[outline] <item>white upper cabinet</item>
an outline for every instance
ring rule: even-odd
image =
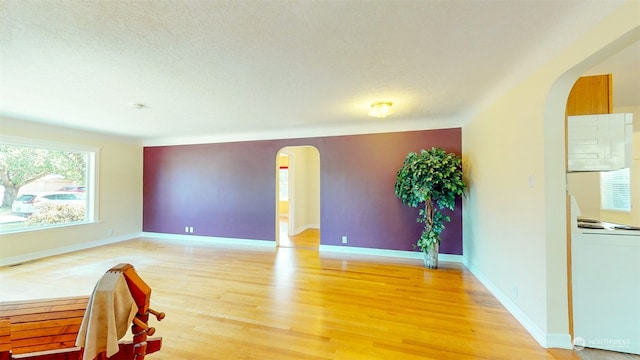
[[[589,171],[610,171],[630,167],[632,158],[632,114],[628,113],[568,116],[568,172]]]

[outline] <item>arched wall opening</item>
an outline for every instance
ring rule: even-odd
[[[319,246],[320,214],[320,155],[317,147],[304,145],[306,146],[288,146],[279,150],[276,159],[276,241],[279,246],[296,246],[290,239],[307,231],[313,231],[313,242]]]
[[[562,51],[553,59],[489,104],[467,121],[462,128],[462,146],[467,175],[471,185],[463,207],[464,263],[543,347],[570,348],[567,270],[567,239],[565,141],[565,107],[570,90],[575,80],[595,65],[637,39],[640,24],[636,16],[630,15],[637,10],[637,5],[626,3],[608,18]]]
[[[544,155],[545,173],[545,189],[546,246],[547,310],[547,330],[560,328],[567,323],[570,340],[553,339],[553,330],[547,333],[547,344],[551,347],[570,347],[573,336],[573,307],[570,239],[571,234],[570,200],[567,194],[567,174],[566,125],[565,116],[568,96],[576,80],[592,68],[640,39],[640,27],[636,27],[576,64],[559,76],[552,86],[547,97],[544,110],[544,133],[545,151]],[[558,304],[564,304],[566,311],[559,311]],[[559,313],[564,313],[566,317],[558,317]],[[552,186],[552,184],[562,184],[562,186]]]

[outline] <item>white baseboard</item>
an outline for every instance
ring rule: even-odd
[[[318,249],[322,252],[331,252],[346,253],[360,255],[369,255],[391,257],[396,257],[422,260],[424,257],[422,252],[411,251],[393,250],[368,248],[331,245],[322,245],[322,243]],[[439,254],[438,259],[444,262],[453,262],[462,263],[463,255]]]
[[[250,246],[275,248],[277,246],[276,241],[203,236],[146,232],[141,232],[112,237],[95,241],[26,254],[18,256],[0,259],[0,266],[13,265],[50,256],[58,255],[70,252],[87,249],[142,237],[147,237],[162,240],[180,240],[193,241],[216,244]],[[368,255],[405,258],[414,259],[423,259],[423,252],[379,249],[328,245],[319,245],[319,251],[324,252],[331,252],[346,253],[360,255]],[[439,254],[439,261],[462,263],[463,259],[462,255]]]
[[[555,348],[572,349],[571,338],[569,334],[548,334],[541,328],[526,314],[504,293],[496,286],[481,272],[472,264],[468,262],[468,260],[465,256],[463,263],[473,274],[491,293],[514,317],[543,348]]]
[[[312,229],[320,229],[320,228],[319,224],[308,224],[301,227],[294,229],[294,234],[299,234],[304,231]]]
[[[269,240],[242,239],[238,238],[215,237],[207,236],[173,234],[161,233],[143,232],[141,236],[164,240],[182,240],[202,242],[215,244],[234,245],[269,247],[276,248],[276,242]]]
[[[573,345],[572,340],[570,334],[547,334],[546,339],[547,337],[547,348],[573,349]]]
[[[119,236],[111,237],[104,239],[62,247],[30,253],[12,257],[0,259],[0,266],[14,265],[46,257],[53,256],[76,251],[83,250],[100,246],[124,241],[140,237],[141,233],[134,233]]]
[[[145,232],[141,236],[158,239],[173,240],[179,240],[196,241],[210,243],[229,245],[240,245],[270,247],[276,247],[277,245],[275,241],[232,238],[216,237],[189,235]],[[369,255],[415,259],[423,259],[423,252],[392,250],[343,246],[325,245],[319,245],[319,251],[324,252],[333,252],[346,253],[360,255]],[[448,262],[453,262],[462,263],[462,255],[439,254],[439,261]]]

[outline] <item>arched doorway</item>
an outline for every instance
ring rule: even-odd
[[[280,149],[276,158],[276,240],[278,246],[287,247],[318,247],[320,242],[320,158],[319,151],[314,146],[291,146]]]
[[[547,287],[550,294],[563,294],[567,300],[564,304],[567,308],[569,337],[567,341],[557,342],[553,338],[553,344],[564,344],[560,347],[571,348],[571,339],[574,335],[573,326],[572,262],[571,251],[571,227],[570,200],[567,194],[567,186],[566,159],[567,155],[566,142],[566,128],[565,119],[567,103],[567,97],[574,83],[580,76],[584,75],[597,65],[633,43],[638,39],[640,29],[636,28],[612,42],[575,65],[559,76],[548,93],[545,108],[545,180],[549,183],[558,183],[565,184],[561,188],[550,186],[546,203],[548,228],[553,229],[549,233],[546,243],[547,247],[547,254],[562,254],[562,256],[551,256],[553,261],[548,259],[548,270],[553,268],[552,273],[562,266],[566,279],[562,290],[559,286],[561,281],[550,281]],[[553,315],[549,311],[548,318],[553,324],[548,326],[552,327],[557,326],[564,321],[562,317],[558,317],[559,308],[555,307]],[[561,242],[555,231],[561,229],[560,224],[563,228],[565,241]],[[559,211],[565,212],[566,216],[559,218]]]

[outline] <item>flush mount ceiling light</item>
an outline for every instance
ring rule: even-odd
[[[388,101],[377,101],[371,104],[371,108],[368,114],[373,117],[382,118],[383,118],[392,113],[392,102]]]

